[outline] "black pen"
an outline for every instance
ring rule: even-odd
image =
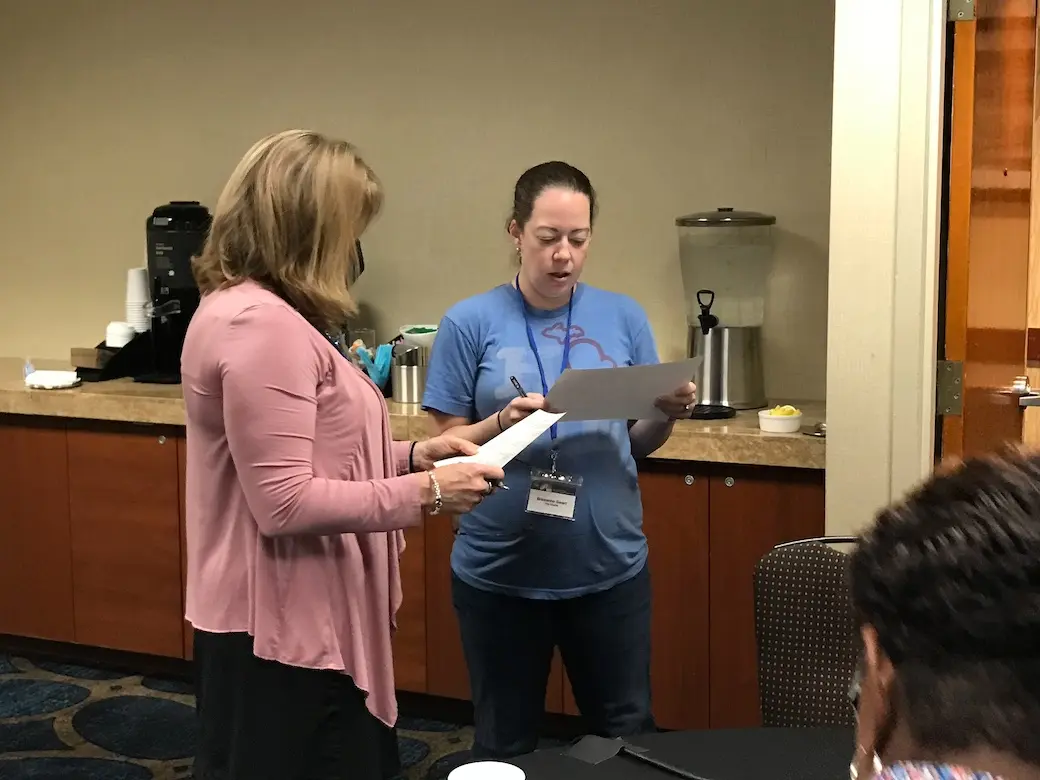
[[[527,394],[515,376],[511,376],[510,380],[520,397],[527,397]]]
[[[510,380],[517,392],[522,397],[527,397],[527,395],[523,388],[515,376],[511,376]],[[493,484],[495,489],[509,490],[508,486],[501,481],[497,481],[489,484]]]

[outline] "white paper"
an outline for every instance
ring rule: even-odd
[[[440,467],[457,463],[476,463],[503,468],[554,424],[564,417],[564,413],[549,413],[543,410],[536,410],[531,414],[484,444],[475,455],[454,457],[436,462],[434,467]]]
[[[598,369],[568,369],[561,375],[548,394],[546,403],[555,411],[566,413],[569,421],[595,420],[665,420],[668,416],[654,405],[657,399],[670,394],[693,379],[702,361],[701,356],[680,361],[653,365]]]

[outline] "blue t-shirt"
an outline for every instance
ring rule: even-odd
[[[451,566],[456,576],[474,587],[527,598],[562,599],[604,590],[638,573],[646,563],[647,545],[642,528],[642,505],[626,420],[568,422],[565,417],[558,425],[555,443],[548,430],[505,468],[507,490],[499,490],[462,518],[452,551]],[[520,293],[511,285],[503,285],[452,306],[442,321],[431,356],[423,403],[424,408],[476,422],[499,412],[518,394],[509,378],[515,376],[528,394],[543,392],[538,366],[529,343]],[[569,365],[579,369],[652,364],[659,360],[645,311],[630,297],[579,284],[572,299]],[[582,478],[573,521],[526,513],[532,468],[549,469],[551,448],[558,449],[557,471]],[[569,307],[548,311],[526,308],[549,388],[560,377]]]

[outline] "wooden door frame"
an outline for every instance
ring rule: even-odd
[[[963,333],[966,329],[967,261],[952,262],[955,269],[951,273],[951,251],[956,261],[968,252],[968,225],[971,203],[968,187],[964,186],[964,176],[970,187],[971,162],[974,49],[972,44],[970,57],[957,58],[958,44],[957,22],[947,22],[944,71],[942,174],[940,189],[940,230],[939,241],[936,346],[937,360],[963,361],[966,350],[966,338],[956,339],[952,344],[947,341],[947,327],[951,324]],[[944,443],[962,435],[963,421],[960,416],[944,416],[936,420],[934,442],[934,456],[936,463],[944,456]],[[954,81],[962,81],[971,85],[970,89],[958,94],[968,111],[955,111]],[[951,297],[963,300],[962,305],[950,311],[949,301]],[[961,51],[966,51],[967,41],[962,29],[960,43]]]
[[[991,299],[995,289],[1003,293],[1006,288],[987,286],[996,256],[1004,257],[1008,247],[994,244],[992,229],[983,229],[988,220],[1014,218],[1011,204],[1027,205],[1029,222],[1018,222],[1017,235],[1028,240],[1028,258],[1023,258],[1031,267],[1037,220],[1031,192],[1036,174],[1037,123],[1036,0],[1030,5],[1029,0],[1002,7],[1002,14],[986,16],[985,6],[980,6],[980,19],[947,23],[941,196],[936,345],[937,359],[958,363],[964,368],[961,390],[964,412],[937,418],[933,460],[971,455],[1009,437],[1022,438],[1024,420],[1016,403],[1017,422],[1007,416],[1007,406],[988,400],[999,396],[991,382],[1011,384],[1016,375],[1025,374],[1030,351],[1040,352],[1040,332],[1029,333],[1029,295],[1002,297],[1003,309],[1022,302],[1021,320],[995,313],[992,304],[980,303]],[[1012,58],[1021,52],[1015,22],[1032,17],[1032,61],[1027,82],[1033,98],[1028,112],[1032,142],[1028,163],[1030,186],[1015,185],[1015,177],[1024,173],[1014,130],[1018,127],[1004,102],[1014,95],[1021,61]],[[989,66],[977,60],[981,38],[988,30]],[[1001,100],[999,114],[1004,124],[992,126],[994,93]],[[1002,64],[993,71],[994,39],[1000,46]],[[1018,290],[1030,288],[1013,276],[1006,282]],[[974,285],[979,297],[973,310],[969,299]],[[983,135],[977,136],[976,122],[986,122]],[[989,372],[995,368],[1002,376],[996,380]]]

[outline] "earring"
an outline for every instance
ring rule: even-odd
[[[884,768],[880,758],[876,752],[873,752],[872,759],[872,771],[875,776],[880,775]],[[859,776],[859,771],[854,760],[849,767],[850,780],[858,780]],[[866,754],[866,749],[861,746],[857,748],[857,755],[862,755]]]
[[[519,243],[517,243],[516,246],[516,252],[517,260],[520,261],[522,260],[522,256],[521,249]]]

